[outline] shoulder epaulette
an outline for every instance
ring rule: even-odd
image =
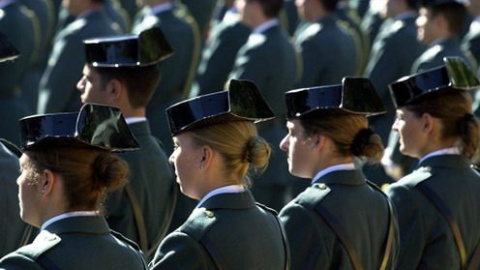
[[[207,208],[202,208],[204,207],[195,209],[185,223],[181,226],[179,230],[189,235],[193,238],[199,241],[206,232],[214,225],[217,220],[214,211],[205,209]]]
[[[21,248],[17,250],[17,253],[21,254],[31,259],[35,260],[43,254],[57,245],[61,242],[61,238],[57,235],[46,231],[41,231],[32,243]]]
[[[307,188],[304,192],[299,195],[297,199],[297,202],[309,209],[312,209],[330,193],[331,189],[324,183],[316,183],[311,186],[312,187]]]

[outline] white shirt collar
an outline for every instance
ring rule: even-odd
[[[165,3],[157,5],[151,7],[150,13],[151,11],[151,14],[159,14],[166,11],[173,9],[173,4],[171,3]]]
[[[320,171],[316,174],[312,180],[312,184],[314,183],[323,176],[327,174],[335,171],[348,170],[355,170],[355,166],[354,163],[345,163],[343,164],[339,164],[328,167]]]
[[[127,117],[129,118],[125,118],[125,120],[127,124],[132,124],[136,123],[143,122],[147,121],[146,117]]]
[[[251,32],[259,34],[264,32],[269,29],[275,26],[279,25],[279,20],[277,19],[272,19],[265,22],[254,28],[255,29]]]
[[[85,216],[94,216],[98,215],[98,212],[96,211],[76,211],[72,212],[69,212],[61,214],[51,218],[43,223],[41,227],[41,230],[43,230],[50,225],[60,220],[72,217]]]
[[[429,44],[429,46],[430,48],[435,46],[436,45],[437,45],[445,41],[447,39],[443,38],[441,38],[436,40],[435,40]]]
[[[244,192],[245,190],[244,186],[240,185],[228,185],[230,186],[225,186],[215,189],[211,191],[201,199],[199,203],[197,204],[196,208],[198,208],[207,200],[212,197],[220,194],[229,193],[237,193]]]
[[[417,16],[417,13],[414,11],[406,11],[401,13],[394,17],[396,18],[393,19],[398,20],[400,20],[409,18],[413,18]]]
[[[438,150],[435,151],[428,154],[422,158],[420,159],[419,164],[425,160],[429,158],[434,156],[445,155],[459,155],[460,153],[460,149],[457,147],[454,147],[450,148],[446,148]]]

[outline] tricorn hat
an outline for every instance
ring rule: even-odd
[[[0,33],[0,62],[3,62],[8,60],[12,60],[18,57],[20,53],[17,49],[8,39],[3,33]]]
[[[328,115],[333,114],[362,114],[368,116],[385,113],[385,108],[371,82],[368,78],[352,77],[343,77],[342,84],[336,85],[330,85],[307,88],[292,90],[285,93],[285,97],[287,109],[287,118],[301,118],[313,114],[317,115],[322,114]]]
[[[132,150],[137,150],[139,146],[135,138],[132,134],[127,125],[123,116],[118,108],[95,104],[85,104],[79,112],[69,113],[57,113],[29,116],[19,120],[21,143],[20,147],[24,150],[31,150],[39,147],[62,146],[66,146],[88,148],[92,147],[117,152]]]
[[[457,57],[446,57],[444,60],[445,65],[428,70],[409,76],[404,77],[389,85],[390,91],[394,105],[397,108],[417,102],[434,95],[447,91],[468,90],[478,88],[480,83],[473,72],[469,68],[461,58]]]
[[[88,39],[84,41],[85,49],[86,63],[98,67],[139,67],[153,65],[172,55],[173,51],[162,31],[159,27],[154,27],[143,31],[137,35],[124,35],[111,37]]]
[[[204,95],[174,104],[165,110],[168,118],[170,129],[173,136],[186,131],[214,124],[230,121],[246,120],[248,121],[259,122],[273,119],[274,115],[271,109],[264,99],[254,83],[246,80],[234,80],[232,79],[229,84],[228,90]]]

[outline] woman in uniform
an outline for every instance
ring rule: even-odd
[[[0,260],[0,269],[79,269],[147,269],[143,255],[136,245],[120,235],[110,230],[104,217],[100,212],[100,206],[107,191],[124,185],[128,176],[128,165],[110,151],[138,149],[138,145],[128,129],[123,117],[117,108],[87,104],[77,113],[50,114],[27,117],[20,120],[22,148],[23,154],[20,160],[21,174],[16,181],[19,186],[20,216],[26,222],[41,229],[34,242],[7,255]]]
[[[163,240],[149,265],[151,269],[188,269],[270,270],[288,269],[288,253],[280,224],[274,212],[261,205],[257,205],[247,187],[248,172],[252,170],[262,171],[267,165],[271,150],[270,146],[258,135],[254,123],[273,118],[273,114],[252,82],[231,80],[228,90],[205,95],[175,104],[166,110],[175,146],[175,150],[170,157],[182,192],[187,196],[200,201],[186,222]]]
[[[417,169],[391,186],[387,192],[397,210],[401,241],[398,269],[479,269],[480,253],[480,175],[472,166],[472,160],[477,157],[480,140],[480,127],[478,119],[472,113],[472,102],[470,94],[467,90],[479,86],[479,82],[463,61],[458,58],[447,58],[442,66],[404,78],[390,85],[397,116],[392,128],[399,133],[400,151],[406,155],[419,159],[419,164]]]
[[[383,149],[380,137],[369,128],[366,116],[384,113],[384,108],[370,81],[364,78],[355,78],[345,77],[340,85],[332,85],[293,90],[286,93],[287,114],[288,120],[286,125],[288,132],[279,147],[287,153],[289,170],[295,176],[311,179],[311,185],[282,209],[279,216],[286,231],[290,247],[292,263],[292,270],[327,269],[393,269],[396,251],[395,228],[396,224],[393,211],[387,197],[373,184],[367,181],[359,169],[355,165],[356,158],[362,158],[372,162],[381,160]]]

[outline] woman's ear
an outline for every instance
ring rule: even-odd
[[[202,154],[200,166],[203,169],[208,168],[212,162],[213,160],[214,155],[214,151],[212,147],[208,146],[202,146]]]
[[[428,113],[424,113],[422,116],[422,131],[427,133],[431,132],[434,127],[434,121],[433,117],[429,114]]]
[[[54,189],[57,184],[56,182],[57,180],[57,174],[56,174],[52,171],[48,169],[45,169],[42,174],[42,178],[40,182],[41,189],[41,193],[45,195],[47,195],[53,192]]]

